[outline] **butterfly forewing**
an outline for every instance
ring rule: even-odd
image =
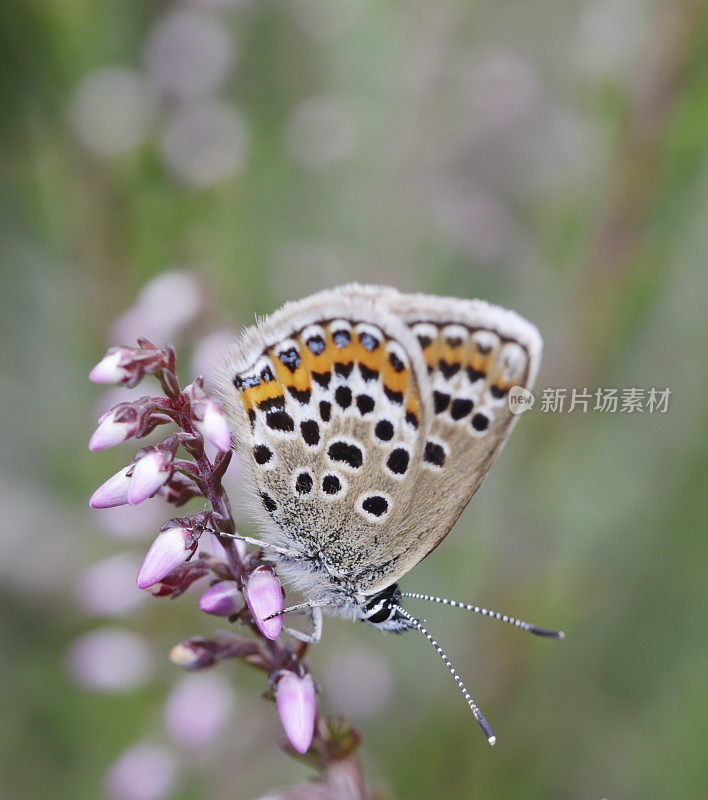
[[[535,327],[512,312],[479,301],[401,294],[392,289],[352,284],[290,304],[246,331],[227,358],[218,386],[244,464],[252,475],[258,505],[272,540],[299,553],[298,564],[313,580],[298,580],[311,601],[337,590],[361,597],[371,595],[392,584],[432,550],[447,534],[484,477],[517,419],[509,411],[507,396],[511,386],[531,387],[539,361],[542,342]]]
[[[306,562],[347,591],[366,594],[389,582],[388,575],[403,554],[391,532],[405,529],[411,501],[411,490],[422,467],[430,404],[421,398],[420,381],[427,381],[419,347],[409,329],[394,316],[378,311],[372,298],[352,296],[345,302],[313,303],[301,313],[300,303],[291,305],[248,333],[227,366],[230,387],[222,380],[221,392],[227,414],[236,424],[240,455],[253,475],[259,501],[275,525],[271,529],[290,547],[296,546]]]

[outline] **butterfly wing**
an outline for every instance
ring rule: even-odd
[[[312,600],[331,586],[366,595],[388,585],[404,555],[396,534],[407,529],[412,490],[424,465],[424,450],[432,413],[426,366],[413,331],[381,301],[398,294],[393,290],[353,285],[288,304],[246,332],[228,355],[217,383],[225,411],[232,426],[239,454],[252,486],[259,516],[266,524],[265,535],[278,544],[299,551],[298,568],[289,576]]]
[[[514,386],[531,388],[541,359],[542,341],[536,328],[514,312],[481,301],[399,294],[386,296],[385,301],[391,311],[409,326],[422,353],[428,377],[427,388],[431,396],[433,413],[423,450],[422,468],[418,474],[408,514],[409,527],[400,543],[407,551],[399,566],[408,570],[436,547],[448,533],[480,484],[513,428],[518,416],[509,411],[508,392]]]

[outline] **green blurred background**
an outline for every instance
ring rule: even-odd
[[[708,12],[698,0],[510,0],[414,0],[195,0],[181,3],[110,0],[4,0],[0,6],[2,337],[2,579],[0,671],[0,797],[101,798],[107,770],[135,742],[151,742],[178,765],[162,797],[251,799],[305,780],[311,773],[276,748],[280,730],[274,707],[261,699],[262,677],[232,663],[218,668],[233,691],[234,710],[218,741],[201,753],[182,753],[163,717],[164,702],[181,676],[165,655],[180,638],[217,631],[221,623],[196,612],[194,594],[173,602],[136,598],[131,578],[103,605],[86,573],[94,564],[137,562],[167,512],[159,507],[111,517],[86,509],[90,491],[132,457],[130,445],[91,455],[85,447],[100,410],[122,398],[87,383],[87,372],[115,337],[144,332],[155,316],[177,346],[185,379],[219,353],[228,332],[293,298],[353,279],[391,284],[406,290],[485,298],[517,310],[538,324],[547,345],[537,387],[671,387],[669,413],[527,413],[502,456],[445,544],[404,579],[403,588],[472,601],[567,631],[565,643],[539,640],[454,610],[409,604],[428,621],[495,729],[499,743],[490,751],[436,654],[416,636],[387,637],[365,626],[330,620],[310,659],[325,711],[345,712],[364,734],[361,756],[367,781],[391,798],[688,799],[708,797],[708,716],[706,614],[708,432],[706,350],[708,343]],[[118,629],[128,636],[139,668],[106,683],[81,674],[76,644],[93,631]],[[165,273],[162,285],[133,306],[144,284]]]

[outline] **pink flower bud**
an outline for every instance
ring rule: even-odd
[[[227,421],[219,404],[205,393],[200,384],[195,382],[184,389],[184,394],[190,399],[191,419],[194,426],[203,437],[222,452],[228,452],[231,448],[231,437]]]
[[[186,670],[196,670],[209,667],[216,663],[217,659],[215,653],[215,643],[209,640],[199,638],[192,640],[187,640],[176,645],[169,651],[169,658],[172,663]]]
[[[89,375],[90,381],[97,384],[122,384],[128,382],[131,376],[131,370],[123,366],[119,365],[124,356],[127,351],[123,348],[110,348],[102,360],[94,366]]]
[[[221,581],[207,589],[202,595],[199,600],[199,608],[206,613],[218,616],[228,617],[235,613],[243,605],[240,601],[241,595],[236,585],[233,581]]]
[[[228,424],[221,408],[216,402],[210,400],[205,402],[204,407],[204,415],[201,421],[195,420],[194,425],[204,438],[222,452],[228,452],[231,448],[231,437]]]
[[[277,708],[284,729],[288,739],[296,751],[302,754],[306,753],[312,741],[314,729],[316,706],[314,682],[310,674],[300,677],[291,671],[284,671],[278,676],[275,691]]]
[[[283,622],[282,613],[283,607],[283,594],[282,589],[273,569],[268,566],[258,566],[250,575],[244,584],[243,593],[249,609],[258,628],[265,637],[272,640],[277,639],[281,631]],[[278,615],[267,620],[267,618],[274,614]]]
[[[126,440],[135,434],[137,427],[137,414],[132,414],[133,419],[125,419],[126,413],[124,409],[116,409],[104,414],[99,421],[99,425],[93,434],[89,442],[89,449],[94,451],[107,448]],[[124,417],[118,420],[117,417]]]
[[[180,527],[172,527],[160,533],[154,541],[144,559],[137,576],[137,584],[139,588],[146,589],[159,582],[187,560],[188,556],[196,550],[196,542],[191,535],[191,530]]]
[[[172,473],[171,462],[171,456],[159,450],[155,450],[146,454],[135,463],[127,493],[127,501],[132,505],[137,505],[154,494],[164,483],[168,481]]]
[[[95,491],[90,498],[89,503],[90,507],[99,509],[106,508],[110,508],[128,503],[127,491],[131,481],[127,474],[133,467],[132,463],[119,472],[112,476]]]

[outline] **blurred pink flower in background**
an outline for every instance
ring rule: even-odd
[[[356,134],[352,117],[344,102],[336,96],[322,94],[308,98],[293,108],[287,121],[285,133],[288,148],[294,159],[303,166],[313,168],[323,167],[336,162],[350,155],[356,143]]]
[[[519,124],[531,114],[541,101],[542,89],[537,75],[528,63],[518,54],[501,49],[491,51],[481,56],[477,55],[463,67],[470,99],[470,120],[473,128],[484,131],[511,127]]]
[[[85,612],[96,616],[119,617],[130,613],[145,601],[147,595],[137,588],[135,579],[140,563],[139,557],[126,553],[121,553],[96,562],[87,567],[78,580],[76,591],[77,600]]]
[[[67,664],[69,672],[75,681],[87,689],[100,692],[113,692],[120,693],[130,691],[144,684],[152,676],[153,660],[147,644],[141,637],[129,631],[117,628],[104,628],[92,631],[82,636],[73,643],[67,656]]]
[[[482,190],[458,191],[448,185],[432,195],[431,199],[433,216],[451,244],[461,251],[464,255],[486,263],[493,262],[504,256],[511,246],[514,229],[513,220],[504,205],[492,195]]]
[[[240,112],[231,105],[212,98],[205,98],[186,104],[178,109],[166,125],[160,144],[163,157],[175,176],[194,189],[203,189],[227,180],[240,171],[246,159],[248,138],[246,125]]]
[[[218,88],[229,74],[234,59],[233,44],[228,32],[217,18],[207,13],[191,10],[176,10],[161,18],[148,40],[145,55],[146,68],[155,85],[170,99],[184,100],[193,98]]]
[[[145,337],[159,346],[174,339],[187,325],[194,321],[204,307],[205,301],[203,286],[195,274],[185,270],[173,270],[165,272],[149,281],[140,291],[133,305],[113,323],[110,333],[111,341],[127,344],[133,344],[137,337]],[[121,399],[125,400],[126,396],[121,394]],[[144,387],[141,395],[146,393]]]
[[[333,706],[338,713],[356,718],[364,718],[381,712],[391,698],[393,679],[388,663],[378,650],[359,646],[341,648],[331,655],[325,664],[323,680],[329,698]]]
[[[220,674],[212,671],[185,675],[176,683],[167,699],[164,710],[164,721],[167,732],[173,742],[187,752],[204,751],[215,743],[228,724],[235,706],[235,695],[228,680]]]
[[[105,792],[111,800],[160,800],[169,796],[174,789],[177,773],[177,758],[164,748],[148,743],[141,743],[124,752],[114,763],[109,770],[104,781]]]
[[[205,388],[208,393],[211,389],[210,382],[210,377],[223,361],[227,348],[236,342],[236,332],[228,328],[223,328],[212,332],[199,340],[193,350],[191,362],[191,374],[196,376],[201,375],[205,377]]]
[[[97,157],[109,157],[123,154],[140,144],[148,135],[155,119],[157,108],[157,99],[148,80],[139,72],[122,66],[105,67],[88,73],[76,88],[69,109],[70,121],[76,135],[87,150]]]

